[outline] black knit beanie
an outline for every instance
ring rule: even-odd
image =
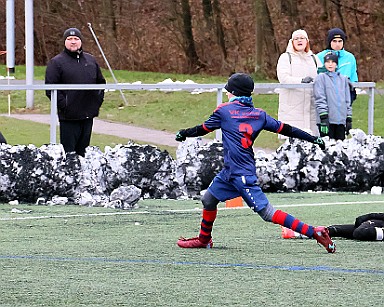
[[[327,40],[327,49],[332,49],[331,46],[331,41],[336,38],[341,38],[345,44],[346,36],[346,35],[344,31],[339,28],[333,28],[328,31]]]
[[[247,74],[243,73],[235,73],[228,79],[227,83],[224,88],[229,92],[236,96],[245,96],[249,97],[251,96],[254,89],[254,82],[252,78]]]
[[[64,41],[66,40],[68,36],[75,36],[80,38],[81,41],[82,39],[82,35],[79,29],[75,28],[70,28],[66,30],[65,29],[63,36]]]
[[[336,53],[332,52],[328,52],[324,57],[324,63],[328,61],[329,60],[331,60],[337,64],[338,64],[338,57]]]

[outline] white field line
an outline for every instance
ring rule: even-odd
[[[276,208],[281,208],[298,207],[302,207],[323,206],[343,205],[360,204],[369,204],[380,203],[384,203],[384,199],[383,201],[369,201],[347,202],[343,202],[321,203],[300,204],[282,205],[272,205]],[[185,212],[202,211],[202,209],[200,208],[195,208],[193,209],[189,209],[169,210],[165,210],[165,212]],[[226,207],[220,208],[217,210],[230,210],[247,209],[251,209],[245,204],[244,206],[240,207]]]
[[[61,218],[87,217],[104,216],[130,215],[151,214],[151,211],[140,211],[134,212],[130,211],[126,212],[115,212],[103,213],[85,214],[63,215],[30,216],[15,217],[5,218],[0,218],[0,221],[23,220],[36,220],[40,219]],[[341,202],[319,203],[302,204],[282,205],[274,205],[275,208],[303,207],[325,206],[344,205],[361,204],[365,204],[384,203],[384,199],[383,201],[368,201],[346,202]],[[165,210],[162,212],[171,213],[179,213],[198,212],[202,211],[202,208],[194,208],[192,209],[185,209]],[[236,207],[220,208],[217,210],[227,210],[250,209],[245,205],[241,207]]]
[[[127,215],[142,214],[148,214],[151,212],[147,211],[142,211],[134,212],[128,211],[130,212],[114,212],[104,213],[84,214],[64,215],[59,215],[39,216],[28,216],[9,218],[0,218],[0,221],[21,220],[33,220],[42,219],[59,218],[63,218],[84,217],[105,216]]]

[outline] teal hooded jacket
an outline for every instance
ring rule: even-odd
[[[353,54],[343,49],[338,51],[330,49],[326,49],[316,55],[319,59],[323,65],[324,65],[324,58],[327,53],[330,52],[337,54],[338,58],[338,63],[337,72],[347,77],[348,77],[351,82],[358,82],[357,66],[356,61],[356,60]],[[324,66],[319,69],[319,72],[324,72],[327,70],[325,70]],[[321,68],[324,68],[324,70],[321,70]]]

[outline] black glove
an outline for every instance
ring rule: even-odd
[[[349,81],[350,92],[350,96],[351,106],[352,104],[355,100],[356,100],[357,96],[356,88],[353,86],[352,81],[351,83],[349,79],[348,81]]]
[[[329,123],[328,114],[326,113],[324,113],[320,115],[320,121],[321,119],[320,128],[320,134],[323,138],[323,136],[328,136],[329,134]]]
[[[317,145],[323,150],[325,150],[325,145],[324,140],[320,137],[318,137],[314,139],[313,142],[313,143]]]
[[[308,76],[304,77],[301,81],[301,83],[309,83],[313,82],[314,79],[312,78],[313,77]]]
[[[176,135],[175,140],[179,142],[185,141],[186,140],[185,131],[184,129],[181,130],[176,133]]]
[[[349,135],[350,131],[352,128],[352,117],[350,116],[349,115],[346,119],[346,135]]]

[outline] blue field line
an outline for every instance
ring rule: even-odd
[[[264,265],[244,263],[225,263],[203,262],[177,261],[168,261],[148,259],[113,259],[98,257],[81,258],[79,257],[55,257],[43,256],[21,255],[0,255],[0,259],[18,260],[22,259],[42,261],[49,261],[56,262],[54,261],[67,262],[88,262],[111,263],[138,264],[150,264],[182,266],[184,265],[189,266],[201,266],[227,268],[241,268],[267,270],[303,271],[326,272],[349,274],[361,274],[384,275],[384,270],[362,269],[352,269],[323,266],[294,266],[272,265]]]

